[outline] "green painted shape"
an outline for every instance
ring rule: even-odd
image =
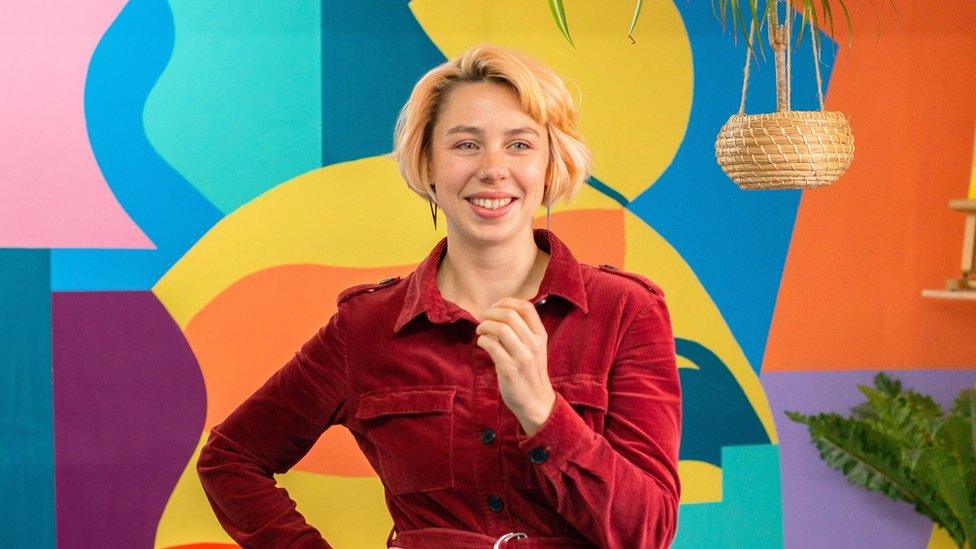
[[[689,504],[680,506],[678,531],[672,548],[696,548],[707,547],[711,549],[730,548],[780,548],[784,546],[783,531],[782,492],[780,472],[780,454],[778,445],[752,445],[748,446],[727,446],[722,449],[723,501],[715,503]]]
[[[279,184],[322,165],[322,119],[321,2],[278,2],[263,0],[170,0],[175,26],[175,43],[171,60],[147,99],[143,121],[148,140],[161,156],[220,210],[227,214]]]
[[[3,374],[0,378],[0,472],[0,529],[4,547],[56,547],[52,384],[50,251],[39,249],[0,249],[0,327],[0,370]]]

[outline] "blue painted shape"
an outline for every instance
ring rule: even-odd
[[[751,549],[772,548],[783,548],[782,496],[779,451],[778,445],[730,446],[722,449],[722,485],[723,500],[716,503],[688,504],[680,506],[678,531],[672,548],[706,548],[714,549],[747,547]]]
[[[4,472],[0,477],[0,529],[5,547],[55,547],[55,497],[52,390],[50,251],[44,250],[0,249],[0,341],[0,396],[0,471]]]
[[[89,135],[96,159],[108,184],[124,209],[156,245],[156,249],[140,250],[112,249],[60,249],[52,251],[52,286],[54,290],[147,290],[211,227],[222,217],[222,213],[207,200],[160,157],[149,143],[142,124],[142,112],[149,93],[170,58],[174,37],[173,17],[164,0],[134,0],[128,3],[97,46],[90,63],[85,93],[85,109]]]
[[[759,372],[801,194],[795,190],[765,191],[741,191],[721,170],[715,158],[714,140],[727,118],[738,111],[745,54],[743,39],[733,46],[731,35],[721,33],[721,23],[713,16],[708,2],[676,2],[691,40],[694,68],[694,95],[687,133],[672,163],[652,187],[631,201],[629,208],[671,243],[694,271],[718,307],[754,370]],[[793,109],[812,110],[819,108],[808,32],[800,49],[793,54]],[[768,51],[766,61],[752,65],[746,113],[775,112],[774,67]],[[825,47],[822,56],[825,87],[829,78],[835,50]],[[824,35],[824,45],[831,41]]]
[[[682,392],[682,437],[680,447],[680,459],[702,461],[721,467],[722,447],[756,444],[768,444],[770,440],[756,412],[741,387],[721,359],[710,350],[696,342],[676,337],[676,353],[697,366],[697,370],[686,368],[679,369]]]
[[[417,22],[406,1],[361,0],[354,2],[322,2],[322,59],[323,165],[389,153],[392,149],[393,131],[397,115],[409,96],[415,83],[429,70],[446,60]]]

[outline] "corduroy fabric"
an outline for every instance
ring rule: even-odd
[[[394,524],[387,545],[400,546],[394,534],[430,528],[480,534],[494,540],[512,530],[536,537],[569,538],[589,546],[613,548],[667,547],[675,535],[680,489],[677,464],[681,422],[681,394],[670,318],[661,288],[643,276],[602,265],[598,267],[578,263],[566,245],[548,230],[534,229],[535,244],[551,256],[537,295],[532,299],[548,333],[548,372],[556,393],[556,406],[539,431],[529,438],[500,397],[493,360],[475,343],[477,319],[439,294],[435,275],[448,243],[443,238],[410,276],[350,288],[339,295],[336,312],[275,374],[212,431],[196,465],[202,485],[223,528],[243,547],[332,547],[313,526],[307,524],[284,489],[277,487],[273,476],[290,470],[331,425],[347,427],[384,485],[387,505]],[[528,547],[526,540],[510,540],[504,547]]]

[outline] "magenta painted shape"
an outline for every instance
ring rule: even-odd
[[[67,292],[53,294],[52,305],[57,546],[61,548],[124,547],[153,547],[156,531],[162,512],[201,435],[206,413],[206,395],[202,373],[181,331],[152,292]]]

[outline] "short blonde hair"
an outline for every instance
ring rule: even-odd
[[[417,82],[408,100],[401,110],[395,126],[393,155],[409,188],[425,199],[430,199],[430,154],[433,128],[448,92],[459,83],[494,82],[509,86],[519,98],[523,110],[534,120],[547,129],[549,141],[549,164],[546,175],[547,192],[542,205],[564,198],[567,203],[580,191],[591,171],[591,154],[578,131],[578,111],[563,81],[551,68],[532,58],[513,50],[489,44],[481,44],[470,48],[460,56],[431,69]]]

